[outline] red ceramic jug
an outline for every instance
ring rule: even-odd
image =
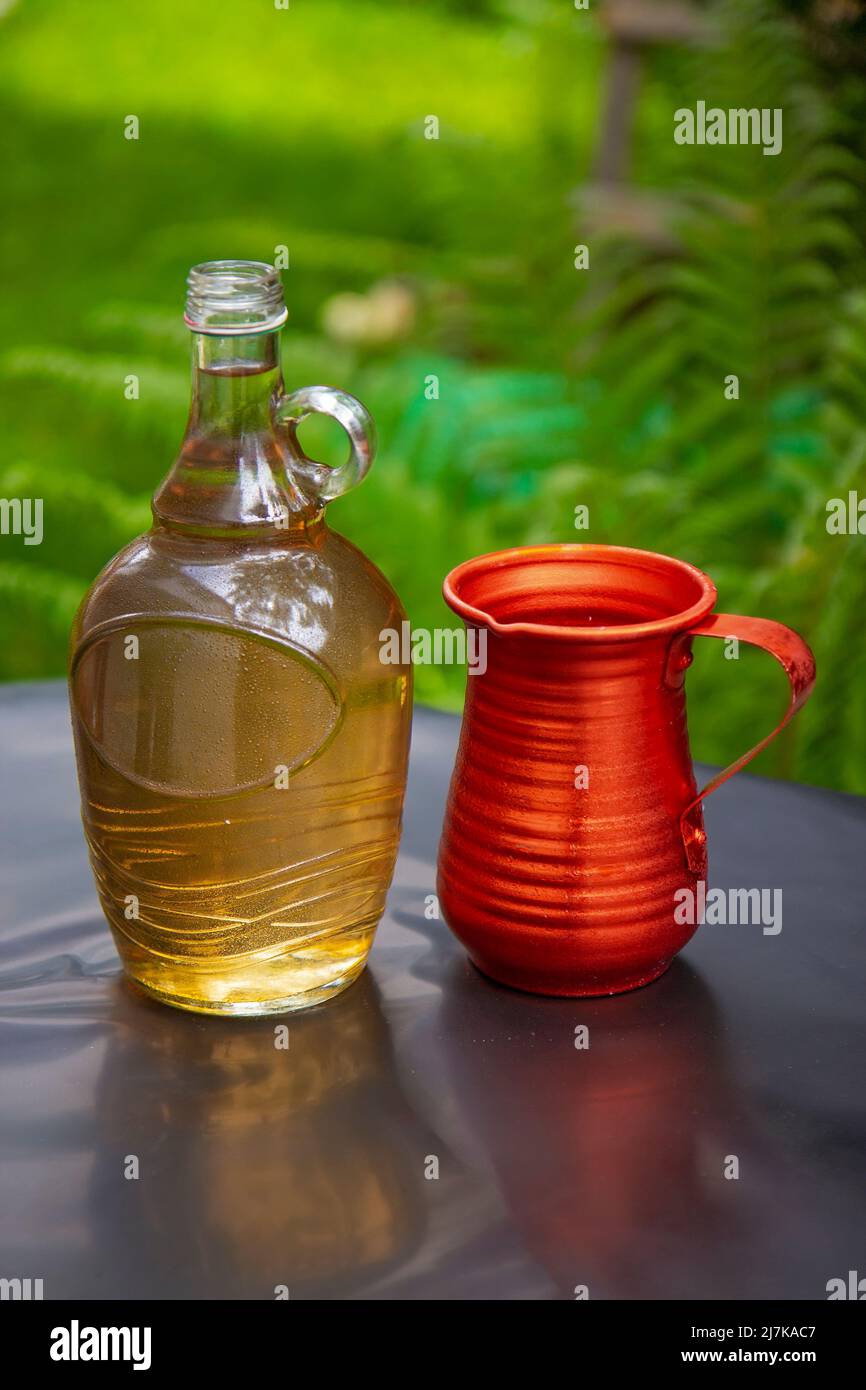
[[[604,545],[563,544],[518,548],[472,559],[451,572],[443,585],[446,602],[486,643],[486,669],[468,677],[464,719],[440,848],[438,890],[443,916],[480,969],[503,984],[538,993],[575,996],[618,993],[648,983],[662,974],[696,929],[677,908],[707,875],[701,800],[763,749],[807,699],[815,680],[814,657],[798,634],[772,620],[712,613],[717,594],[711,579],[688,563],[651,552]],[[698,792],[693,774],[687,734],[684,680],[694,635],[737,639],[765,649],[781,663],[791,683],[791,702],[779,726]]]

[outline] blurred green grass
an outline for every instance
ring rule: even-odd
[[[377,417],[382,453],[364,487],[331,508],[331,519],[393,579],[416,625],[451,624],[438,592],[444,573],[466,556],[503,545],[561,539],[603,540],[678,553],[713,573],[723,609],[765,613],[798,626],[816,646],[822,673],[816,697],[792,731],[761,758],[760,770],[866,791],[862,540],[826,536],[824,500],[863,483],[866,313],[857,287],[865,266],[861,135],[797,29],[770,0],[726,0],[715,7],[724,41],[709,51],[658,49],[648,61],[636,119],[633,192],[656,196],[665,213],[660,235],[612,223],[589,179],[608,61],[607,39],[593,16],[533,0],[480,13],[444,5],[397,5],[378,0],[293,0],[288,12],[251,0],[220,7],[193,0],[22,4],[0,17],[0,135],[6,207],[0,243],[8,290],[0,298],[0,496],[42,496],[46,537],[39,548],[0,536],[0,676],[60,675],[70,617],[85,586],[123,543],[147,524],[149,495],[169,466],[183,430],[188,396],[188,348],[181,313],[185,272],[195,261],[228,256],[273,260],[275,246],[289,247],[284,371],[290,387],[323,379],[359,393]],[[701,649],[689,682],[696,755],[725,763],[763,733],[783,704],[784,680],[768,659],[745,653],[738,664]],[[721,104],[785,104],[786,148],[775,161],[754,150],[681,150],[670,138],[671,109],[710,95]],[[396,279],[415,304],[415,324],[380,341],[342,339],[324,326],[338,294],[362,295]],[[458,708],[463,672],[419,667],[418,698]],[[592,272],[574,272],[573,246],[592,242]],[[729,370],[741,375],[741,401],[725,401],[721,383]],[[590,505],[590,530],[574,532],[575,504]],[[440,140],[424,140],[426,116],[440,118]],[[128,114],[141,121],[138,141],[123,138]],[[127,375],[139,376],[139,400],[124,398]],[[439,400],[424,396],[429,374],[440,377]]]

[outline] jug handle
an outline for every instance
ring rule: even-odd
[[[789,679],[791,690],[790,702],[782,719],[761,741],[710,780],[681,814],[680,822],[689,868],[698,873],[704,871],[706,835],[702,827],[693,823],[691,813],[711,793],[746,765],[774,739],[809,697],[814,685],[816,672],[814,656],[805,641],[795,632],[782,624],[772,620],[719,613],[711,616],[690,629],[689,636],[709,636],[723,639],[734,637],[768,652],[781,664]]]
[[[376,433],[373,419],[362,403],[350,394],[327,386],[317,385],[302,388],[281,397],[274,408],[274,420],[284,428],[290,437],[293,460],[293,471],[319,501],[328,503],[360,483],[370,468],[376,451]],[[349,438],[349,456],[344,464],[332,467],[311,459],[304,452],[297,437],[298,426],[312,414],[324,414],[336,419]]]

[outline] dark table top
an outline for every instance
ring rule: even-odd
[[[223,1020],[180,1013],[139,998],[126,988],[92,885],[81,832],[65,688],[54,682],[0,688],[0,748],[4,825],[0,846],[0,1277],[43,1278],[45,1298],[273,1298],[281,1285],[294,1297],[571,1299],[585,1285],[591,1298],[825,1298],[827,1281],[866,1268],[863,1086],[864,904],[866,897],[866,801],[741,775],[707,803],[711,885],[782,888],[783,930],[771,936],[755,926],[702,927],[663,980],[633,994],[602,1000],[549,1000],[501,989],[477,973],[429,906],[441,817],[459,724],[455,717],[417,710],[404,833],[396,877],[367,971],[345,995],[308,1013],[291,1015],[289,1050],[274,1047],[275,1019]],[[577,1026],[589,1026],[589,1048],[575,1048]]]

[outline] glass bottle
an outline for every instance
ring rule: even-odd
[[[387,580],[359,550],[325,524],[325,504],[362,480],[375,450],[372,421],[360,401],[328,387],[310,387],[285,395],[279,363],[279,330],[286,317],[279,274],[268,264],[225,261],[199,265],[190,272],[185,320],[193,333],[193,390],[189,421],[177,461],[153,497],[153,526],[107,565],[81,603],[70,641],[70,694],[84,826],[99,896],[129,978],[151,995],[185,1009],[243,1015],[281,1012],[318,1003],[349,985],[363,969],[392,875],[400,831],[411,713],[411,667],[380,661],[380,632],[400,628],[405,612]],[[349,460],[333,470],[306,457],[295,433],[302,420],[317,411],[335,417],[349,434]]]

